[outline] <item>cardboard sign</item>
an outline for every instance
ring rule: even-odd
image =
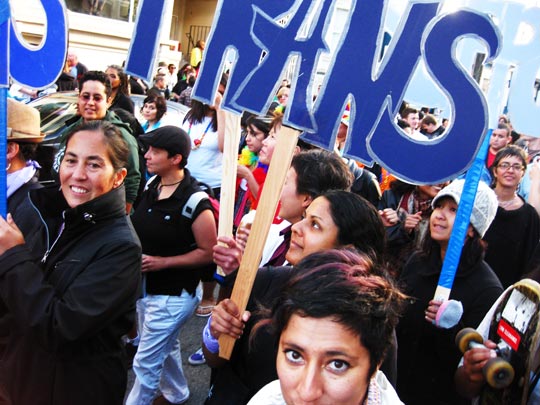
[[[10,77],[21,85],[37,89],[46,87],[55,82],[62,72],[66,58],[67,48],[67,30],[65,4],[60,0],[45,0],[41,1],[47,20],[53,23],[46,24],[45,34],[39,47],[32,47],[24,41],[17,31],[15,22],[11,18],[9,0],[0,0],[0,137],[0,215],[5,217],[7,209],[6,161],[7,137],[7,104],[6,100]]]

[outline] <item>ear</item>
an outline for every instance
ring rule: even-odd
[[[172,157],[171,156],[172,161],[175,165],[179,165],[182,161],[183,158],[181,154],[177,154]]]
[[[113,188],[118,188],[123,182],[127,174],[127,170],[126,168],[122,168],[114,174],[114,177]]]
[[[305,210],[313,201],[313,197],[310,196],[306,194],[303,194],[302,205],[302,206]]]
[[[467,237],[472,238],[474,237],[474,229],[472,225],[470,223],[467,229]]]
[[[7,149],[7,159],[10,160],[14,158],[19,154],[20,148],[19,144],[15,142],[8,142]]]

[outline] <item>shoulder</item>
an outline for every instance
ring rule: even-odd
[[[248,403],[248,405],[285,405],[286,403],[283,397],[279,380],[274,380],[266,385],[257,392]]]
[[[371,380],[369,389],[368,393],[368,397],[367,404],[375,403],[379,403],[383,405],[394,405],[403,404],[395,390],[383,372],[379,370]],[[374,401],[380,397],[380,402],[376,402]],[[371,398],[374,394],[378,398]]]
[[[294,273],[294,267],[290,266],[282,266],[278,267],[268,266],[259,269],[256,276],[250,300],[250,302],[252,297],[257,302],[263,304],[268,303],[274,299]]]

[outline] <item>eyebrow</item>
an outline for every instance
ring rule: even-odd
[[[83,158],[86,160],[94,160],[102,162],[106,161],[101,157],[102,156],[97,155],[90,155]],[[68,151],[64,154],[67,156],[69,155],[69,156],[77,158],[81,158],[76,154],[70,151]]]
[[[323,353],[327,356],[338,356],[345,357],[349,359],[354,359],[355,357],[343,351],[339,350],[329,350],[331,351],[326,351]],[[304,353],[306,350],[302,347],[294,343],[286,341],[285,341],[281,344],[288,349],[292,349],[299,352]]]

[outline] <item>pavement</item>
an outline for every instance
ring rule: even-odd
[[[180,336],[183,370],[188,381],[188,385],[190,390],[190,399],[184,404],[189,405],[202,405],[206,398],[209,386],[210,374],[210,368],[206,365],[192,366],[187,361],[189,356],[201,347],[202,335],[202,330],[207,321],[207,317],[198,317],[194,315],[185,325],[180,332]],[[126,393],[126,397],[129,392],[133,383],[134,377],[132,370],[128,371],[128,387]]]

